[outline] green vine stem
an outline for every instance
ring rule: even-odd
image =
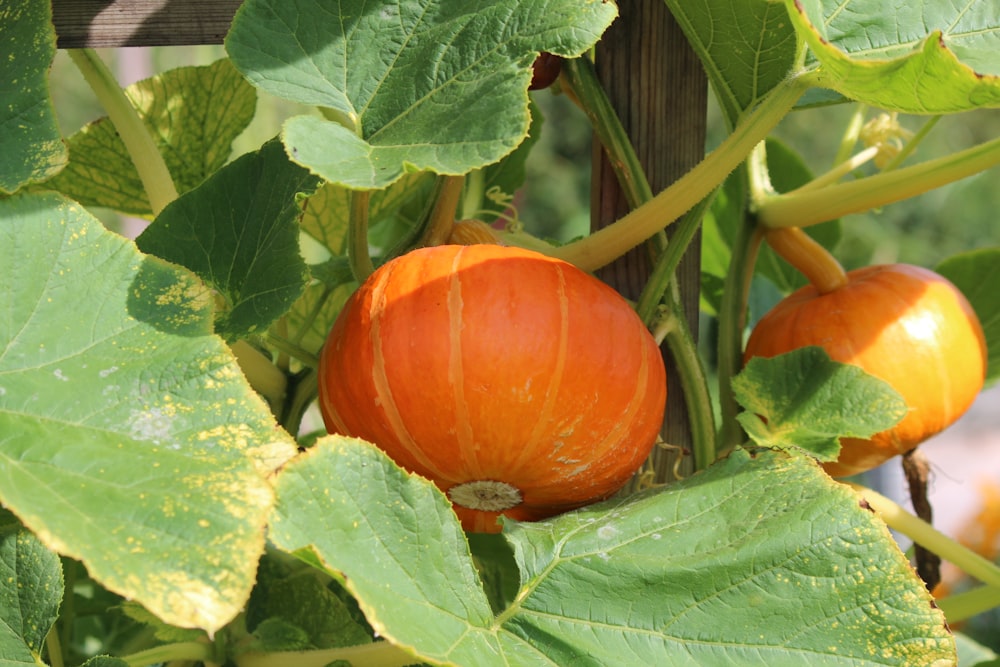
[[[790,192],[799,193],[816,190],[839,181],[844,177],[876,157],[880,153],[880,148],[873,145],[842,161],[825,173],[814,178],[805,184]]]
[[[936,603],[951,624],[960,622],[982,613],[989,611],[1000,606],[1000,586],[979,586],[979,587],[936,600]]]
[[[55,625],[50,630],[45,639],[45,643],[46,651],[50,667],[64,667],[65,661],[62,642],[60,638],[60,633]],[[72,595],[71,591],[68,595]]]
[[[732,134],[690,171],[651,199],[614,223],[583,238],[553,250],[549,253],[588,271],[596,270],[653,236],[687,212],[715,190],[735,168],[743,162],[754,146],[764,139],[812,84],[812,73],[801,73],[790,77],[773,89],[755,109],[737,124]]]
[[[69,56],[79,69],[112,122],[126,147],[145,189],[154,216],[178,196],[175,185],[163,158],[152,137],[132,104],[110,70],[93,49],[68,49]]]
[[[731,384],[732,378],[742,369],[743,333],[746,323],[746,309],[755,263],[764,237],[754,219],[749,218],[738,225],[736,234],[732,242],[730,266],[725,279],[718,317],[719,325],[717,364],[721,420],[717,446],[721,455],[741,444],[744,438],[742,428],[736,418],[741,409],[732,391]]]
[[[849,484],[882,519],[888,527],[911,539],[916,543],[955,565],[967,574],[992,587],[1000,587],[1000,567],[939,531],[926,522],[910,513],[890,499],[868,488],[854,484]]]
[[[973,175],[1000,164],[1000,137],[979,145],[945,156],[914,165],[883,172],[862,179],[830,185],[816,190],[771,195],[758,202],[757,213],[760,222],[768,228],[785,227],[803,227],[876,208],[912,197],[941,186]]]
[[[590,60],[584,57],[565,60],[560,76],[574,98],[587,116],[598,140],[610,158],[610,164],[631,208],[636,208],[653,199],[653,193],[637,155],[626,132],[609,100]]]
[[[285,400],[288,378],[269,358],[245,340],[239,340],[229,345],[243,372],[251,381],[253,387],[268,403],[275,415],[281,410]]]
[[[436,246],[446,242],[456,219],[456,215],[463,192],[465,180],[464,176],[441,175],[435,192],[434,203],[426,227],[419,244],[423,246]]]
[[[161,645],[126,656],[122,659],[131,667],[140,667],[173,661],[183,661],[213,663],[221,662],[216,650],[216,646],[210,642],[180,642]]]
[[[303,651],[272,652],[266,653],[248,652],[238,656],[233,660],[238,667],[285,667],[290,664],[299,667],[324,667],[329,664],[341,662],[353,665],[363,665],[367,667],[403,667],[420,662],[413,655],[386,641],[379,641],[368,644],[338,648]]]
[[[703,470],[713,463],[717,457],[716,428],[712,399],[709,392],[708,379],[694,340],[679,304],[674,302],[652,333],[658,343],[665,341],[677,368],[683,394],[687,406],[691,433],[692,453],[695,471]]]
[[[370,192],[366,190],[356,190],[351,192],[350,201],[350,207],[346,246],[350,267],[355,278],[359,283],[364,281],[375,269],[370,254],[368,242],[368,225]]]
[[[838,165],[848,160],[853,152],[865,122],[865,118],[868,108],[867,104],[859,103],[854,106],[854,111],[843,134],[833,161],[833,165]]]

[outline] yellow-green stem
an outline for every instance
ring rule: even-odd
[[[446,242],[454,225],[459,202],[462,196],[464,184],[464,176],[446,176],[439,176],[440,181],[439,186],[436,190],[436,198],[420,245],[427,246],[436,246]]]
[[[905,536],[958,567],[967,574],[990,586],[1000,587],[1000,569],[997,565],[934,528],[928,523],[908,512],[895,502],[868,488],[851,484],[854,489],[883,520],[887,526]]]
[[[833,165],[838,165],[849,159],[857,142],[865,122],[865,116],[868,109],[867,105],[859,103],[855,105],[854,111],[842,137],[833,161]]]
[[[288,379],[286,375],[266,356],[243,339],[232,343],[230,347],[251,387],[265,399],[275,413],[281,409],[284,402]]]
[[[945,615],[949,623],[954,624],[968,619],[977,615],[1000,607],[1000,586],[980,586],[967,591],[936,600],[937,605]]]
[[[178,196],[176,188],[162,155],[135,108],[107,66],[92,49],[68,49],[68,54],[79,69],[106,112],[123,142],[134,164],[147,195],[154,216]]]
[[[579,240],[555,249],[549,253],[590,272],[605,265],[654,235],[676,220],[710,194],[747,156],[753,148],[769,134],[811,84],[812,77],[801,74],[789,78],[772,90],[756,109],[737,125],[733,133],[695,167],[648,202],[637,208],[614,223]]]
[[[234,661],[237,667],[284,667],[291,665],[298,667],[323,667],[331,663],[342,661],[352,665],[363,665],[367,667],[403,667],[421,662],[412,655],[385,640],[364,645],[306,651],[295,651],[260,653],[248,652],[236,657]]]
[[[827,294],[847,285],[848,279],[843,267],[829,251],[798,227],[783,228],[766,230],[764,234],[768,244],[776,253],[807,278],[820,294]]]
[[[833,184],[876,157],[880,150],[877,146],[873,146],[863,150],[839,163],[827,172],[814,178],[805,184],[789,192],[800,193],[815,190]]]
[[[213,644],[205,642],[179,642],[159,646],[126,656],[122,659],[131,667],[141,667],[154,664],[181,660],[195,662],[219,662],[219,658],[216,654],[216,648]]]
[[[757,203],[757,217],[768,228],[789,227],[803,227],[876,208],[911,197],[941,186],[973,175],[1000,164],[1000,137],[988,142],[942,157],[911,166],[884,172],[858,180],[841,183],[810,191],[769,196]]]
[[[364,281],[375,269],[369,252],[368,239],[368,224],[370,191],[352,191],[347,236],[347,253],[352,272],[355,278],[359,283]]]
[[[63,654],[63,650],[57,626],[53,626],[47,635],[45,642],[47,655],[50,667],[64,667],[65,663]],[[67,595],[73,595],[72,590]]]

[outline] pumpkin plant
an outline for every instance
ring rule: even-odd
[[[5,94],[0,126],[0,655],[18,664],[145,665],[188,662],[256,667],[343,664],[736,664],[750,655],[763,664],[954,665],[960,650],[948,625],[1000,606],[1000,569],[872,489],[836,481],[816,463],[854,455],[856,441],[892,457],[964,411],[984,380],[997,378],[1000,334],[994,247],[951,258],[939,268],[968,298],[928,271],[898,264],[847,272],[833,260],[833,220],[894,204],[1000,164],[997,137],[911,163],[936,126],[863,134],[854,121],[876,108],[913,119],[1000,107],[999,29],[987,3],[920,2],[920,12],[885,12],[875,0],[738,3],[665,0],[717,95],[724,138],[677,182],[655,193],[595,67],[595,48],[620,11],[614,3],[583,0],[243,1],[214,63],[170,70],[123,89],[95,50],[71,50],[70,58],[108,115],[65,137],[56,120],[49,80],[57,40],[49,0],[5,4],[0,59]],[[531,234],[534,211],[517,197],[549,124],[541,101],[565,94],[606,154],[631,210],[611,225],[561,244]],[[821,105],[856,106],[826,174],[788,167],[770,137],[783,120]],[[887,528],[944,557],[983,585],[934,601]],[[798,287],[798,272],[815,284],[786,302],[846,317],[814,327],[758,324],[745,351],[748,321]],[[651,273],[633,305],[590,274],[639,246]],[[669,359],[670,396],[687,412],[691,438],[656,446],[667,388],[662,355]],[[286,100],[294,110],[240,150],[232,149],[253,119],[258,98]],[[88,209],[109,209],[146,218],[149,226],[133,241],[102,224]],[[694,290],[717,337],[697,336],[680,302]],[[703,282],[689,285],[676,269],[701,232]],[[555,86],[528,93],[542,53],[562,59]],[[636,88],[674,84],[652,68],[635,76]],[[679,465],[642,462],[670,448]],[[656,466],[663,483],[632,475]],[[873,463],[843,459],[854,471]]]
[[[319,368],[319,402],[328,431],[363,438],[383,448],[400,466],[433,480],[449,497],[466,531],[499,532],[498,516],[534,521],[603,499],[620,489],[647,458],[661,429],[667,388],[664,365],[656,342],[629,304],[611,288],[569,264],[532,251],[489,244],[445,245],[412,251],[381,266],[358,289],[343,308],[324,346]]]

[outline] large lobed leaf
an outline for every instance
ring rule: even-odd
[[[494,616],[469,556],[469,547],[443,495],[430,482],[405,474],[374,447],[358,440],[332,436],[282,470],[271,536],[277,545],[341,578],[380,635],[429,662],[467,665],[672,664],[932,665],[953,663],[956,648],[942,616],[879,519],[863,508],[852,491],[833,481],[808,460],[778,451],[738,452],[690,479],[650,492],[597,505],[544,522],[509,525],[505,530],[521,572],[521,586],[509,607]]]
[[[172,625],[216,630],[234,617],[247,599],[264,544],[264,521],[274,498],[265,477],[294,452],[294,441],[276,425],[265,404],[247,385],[231,353],[211,331],[211,296],[204,286],[185,271],[139,253],[132,243],[109,232],[74,202],[49,194],[0,200],[0,441],[0,503],[12,510],[49,548],[83,561],[93,577],[106,587],[140,603]]]
[[[256,92],[233,67],[227,58],[205,66],[176,68],[128,86],[125,91],[161,153],[179,192],[183,193],[195,187],[225,164],[230,155],[233,141],[253,119],[256,102]],[[147,195],[131,157],[110,119],[104,117],[89,124],[68,139],[70,159],[67,168],[46,185],[88,206],[104,207],[130,214],[148,216],[152,214]]]
[[[1000,15],[994,2],[982,1],[955,3],[938,0],[913,0],[901,3],[882,0],[784,0],[795,27],[808,44],[822,71],[822,84],[848,97],[890,110],[922,114],[952,113],[983,107],[1000,107]]]
[[[0,3],[0,129],[0,193],[13,193],[26,184],[43,181],[64,167],[67,160],[67,150],[57,125],[55,112],[49,92],[47,75],[56,51],[55,33],[51,23],[51,3],[47,0],[23,0]]]
[[[805,347],[771,358],[753,357],[732,381],[733,392],[740,404],[748,410],[737,417],[751,439],[760,446],[806,449],[823,461],[835,460],[840,450],[840,437],[868,437],[894,426],[908,412],[906,402],[888,383],[868,374],[860,367],[833,361],[822,347]]]
[[[141,250],[188,268],[217,290],[226,306],[217,313],[215,331],[230,340],[262,331],[288,310],[304,289],[306,282],[306,266],[300,254],[298,220],[302,213],[299,194],[315,191],[319,180],[301,167],[289,161],[278,141],[273,139],[257,151],[242,156],[214,174],[201,185],[170,203],[136,241]]]
[[[728,123],[732,126],[744,111],[751,108],[786,76],[794,63],[797,46],[796,36],[786,11],[780,4],[758,0],[666,0],[667,5],[703,64],[714,92]]]
[[[603,0],[544,0],[529,3],[512,0],[423,0],[405,3],[374,3],[352,0],[324,3],[313,0],[248,0],[239,9],[225,43],[234,64],[253,84],[270,93],[296,101],[325,107],[337,121],[302,115],[287,121],[282,138],[291,156],[327,180],[355,189],[382,189],[409,171],[430,170],[444,174],[461,174],[497,161],[521,143],[529,128],[527,87],[531,76],[530,66],[540,50],[574,57],[593,45],[618,12],[614,3]]]

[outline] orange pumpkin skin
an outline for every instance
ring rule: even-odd
[[[666,395],[665,371],[658,346],[631,307],[612,289],[569,264],[528,250],[484,244],[468,246],[447,245],[416,250],[383,265],[351,296],[331,330],[322,352],[319,373],[319,402],[328,431],[363,438],[379,446],[402,467],[431,479],[449,496],[466,531],[498,532],[500,514],[519,520],[537,520],[608,497],[623,486],[655,446],[663,418]],[[481,481],[513,487],[521,499],[464,508],[465,490],[488,498],[492,490],[460,485]]]
[[[889,384],[905,399],[910,412],[894,427],[867,439],[843,438],[839,461],[823,464],[830,476],[842,477],[870,470],[896,455],[905,453],[953,423],[967,410],[983,387],[986,368],[986,348],[982,326],[964,295],[943,277],[925,268],[902,264],[870,266],[849,272],[847,286],[821,296],[813,286],[807,286],[786,297],[757,323],[746,345],[744,361],[756,356],[769,357],[807,346],[822,346],[833,360],[858,366]]]

